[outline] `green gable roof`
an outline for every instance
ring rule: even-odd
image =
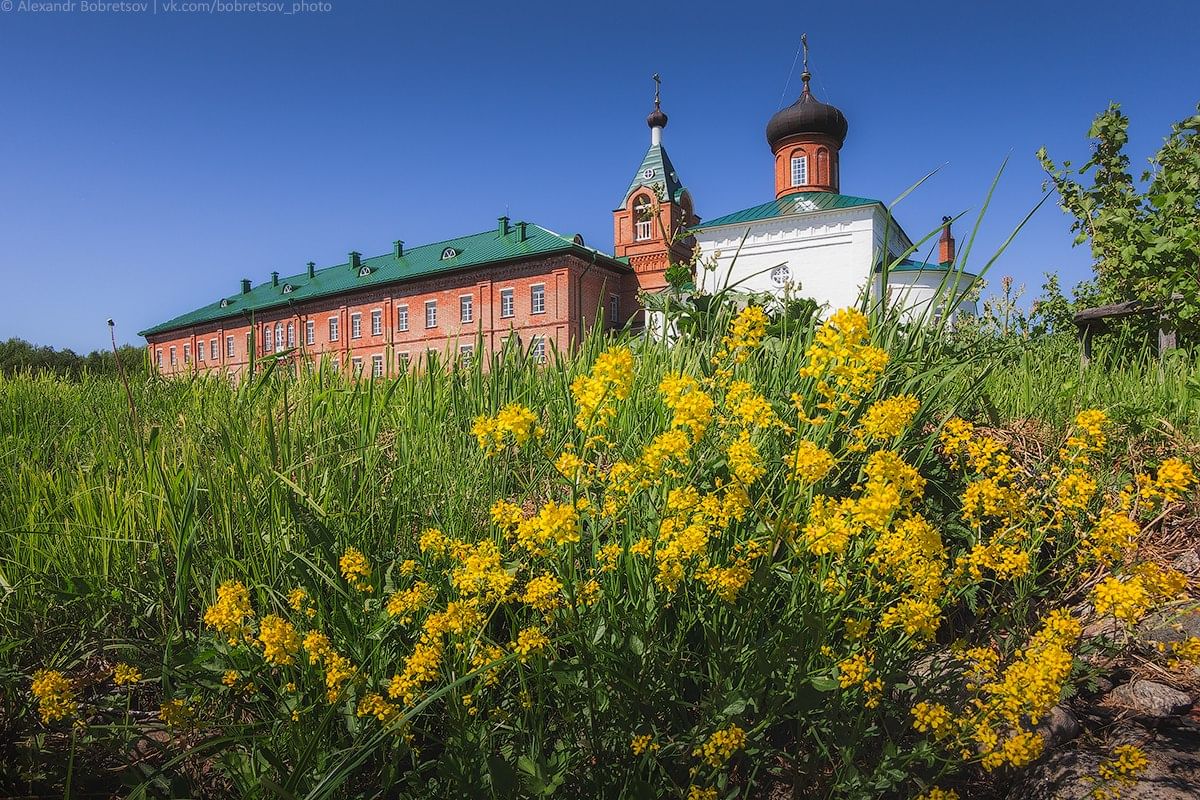
[[[633,193],[640,188],[657,188],[659,200],[678,202],[682,196],[684,188],[662,144],[652,144],[647,151],[625,195],[622,205],[626,204]]]
[[[627,264],[540,226],[527,224],[525,241],[518,241],[517,226],[513,225],[507,236],[501,236],[498,229],[406,249],[402,257],[396,258],[394,253],[361,259],[359,268],[353,268],[349,262],[317,270],[311,279],[306,272],[278,279],[278,286],[269,281],[252,288],[250,292],[235,294],[139,332],[140,337],[225,319],[241,317],[245,314],[285,306],[292,303],[385,285],[395,284],[442,273],[532,257],[572,251],[581,256],[623,271],[630,270]],[[458,255],[442,258],[451,247]]]
[[[962,271],[953,265],[945,266],[906,258],[888,268],[888,272],[960,272],[964,277],[977,278],[977,274]],[[877,266],[874,272],[881,273],[883,267]]]
[[[703,222],[694,229],[699,230],[725,225],[754,222],[784,216],[876,204],[883,205],[880,200],[843,195],[827,192],[802,192],[788,195],[761,205],[739,211]]]

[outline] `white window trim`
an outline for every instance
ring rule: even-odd
[[[350,315],[350,334],[352,340],[362,339],[362,315],[359,311]]]
[[[504,287],[500,289],[500,317],[507,319],[515,316],[515,291],[514,287]],[[508,299],[508,308],[506,314],[505,307],[505,300]]]
[[[809,185],[808,159],[807,155],[800,155],[791,157],[791,184],[793,187]]]
[[[340,322],[338,316],[332,316],[328,318],[328,329],[329,341],[332,342],[339,341],[340,337]]]
[[[236,355],[236,346],[235,337],[231,335],[226,335],[226,358],[234,358]]]
[[[156,351],[156,364],[160,369],[163,365],[163,350],[159,347]]]
[[[531,314],[542,314],[546,313],[546,285],[542,283],[530,285],[530,302]],[[540,294],[541,308],[539,310],[535,301],[538,295],[537,289],[540,289]]]
[[[474,320],[473,310],[474,308],[474,294],[464,294],[459,296],[460,314],[460,322],[464,324],[471,324]]]
[[[409,308],[408,304],[403,304],[398,306],[397,307],[397,331],[409,331]]]
[[[197,361],[205,361],[205,340],[201,339],[197,339]]]
[[[171,367],[177,366],[177,348],[174,346],[169,346],[169,362]]]
[[[218,341],[217,337],[212,337],[210,340],[210,360],[220,362],[220,356],[218,346]]]
[[[372,377],[384,377],[384,358],[382,354],[374,354],[372,357]]]
[[[315,320],[306,320],[305,325],[305,339],[306,345],[310,346],[315,345]]]
[[[383,332],[383,318],[382,309],[371,309],[371,336],[380,336]]]
[[[432,329],[437,327],[437,300],[429,300],[424,303],[425,313],[425,327],[428,329]],[[431,320],[431,310],[432,312],[432,323]]]

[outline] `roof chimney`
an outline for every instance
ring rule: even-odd
[[[516,222],[517,242],[523,242],[527,239],[526,229],[527,223],[523,221]]]
[[[399,259],[403,257],[404,253],[404,240],[395,240],[394,245],[394,254],[395,258]]]
[[[949,216],[944,216],[942,220],[943,224],[941,236],[939,243],[939,265],[946,266],[953,264],[956,256],[955,247],[955,241],[951,233],[951,224],[952,218]]]
[[[279,275],[278,271],[274,271],[271,273],[272,285],[274,286],[278,286],[279,280]]]
[[[352,269],[358,270],[361,266],[361,253],[354,251],[349,252],[349,262]]]
[[[315,262],[307,262],[307,274],[310,279],[315,277]]]
[[[241,281],[241,290],[242,294],[246,294],[250,293],[251,289],[251,283],[250,279],[243,278]]]
[[[498,217],[498,230],[499,236],[506,237],[509,233],[509,218],[506,214],[502,216]]]

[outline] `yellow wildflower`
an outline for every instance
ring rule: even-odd
[[[557,577],[549,574],[543,574],[529,579],[521,601],[546,615],[563,605],[562,594],[563,585]]]
[[[370,583],[371,576],[370,565],[367,559],[357,548],[347,546],[339,560],[339,565],[342,575],[352,587],[361,592],[368,593],[372,592],[374,587]]]
[[[269,664],[280,666],[293,664],[295,656],[300,649],[301,641],[293,625],[282,617],[275,615],[269,615],[261,621],[258,640],[263,649],[264,658]]]
[[[43,724],[75,715],[76,710],[74,690],[70,682],[59,670],[39,670],[33,676],[31,690],[39,705],[39,711]]]
[[[160,706],[159,717],[168,728],[182,728],[189,725],[194,715],[194,710],[184,700],[173,699],[165,702]]]
[[[246,633],[245,621],[253,615],[247,589],[241,581],[227,581],[218,588],[218,601],[207,608],[203,618],[206,626],[216,630],[227,638],[230,644],[236,644]]]
[[[700,746],[694,749],[693,755],[700,758],[709,765],[713,767],[720,767],[726,762],[738,751],[744,749],[747,739],[745,731],[739,726],[735,724],[731,724],[725,728],[716,731]]]
[[[532,437],[541,433],[536,424],[538,418],[531,410],[521,404],[510,404],[501,409],[495,416],[482,415],[475,418],[472,429],[480,448],[488,458],[502,452],[509,438],[518,446],[525,444]]]
[[[799,440],[795,449],[787,458],[787,463],[790,469],[787,474],[789,479],[800,482],[810,484],[816,483],[825,477],[834,466],[834,459],[833,455],[813,442],[805,440]]]
[[[113,679],[115,684],[119,686],[135,684],[141,681],[143,677],[141,671],[134,667],[125,663],[119,663],[115,666]]]
[[[517,640],[512,643],[512,650],[518,654],[520,662],[526,663],[530,657],[541,653],[549,647],[550,641],[538,626],[530,626],[521,630],[518,634]]]

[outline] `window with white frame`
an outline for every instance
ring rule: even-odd
[[[190,344],[183,344],[183,359],[185,365],[191,363],[190,354]]]
[[[175,346],[172,346],[169,348],[170,364],[174,368],[177,364],[177,352]]]
[[[546,341],[544,336],[534,336],[532,342],[531,353],[536,363],[546,363]]]
[[[398,364],[401,370],[402,371],[407,372],[409,368],[411,360],[411,354],[407,351],[403,351],[398,354]]]
[[[351,358],[352,373],[355,377],[362,375],[363,362],[363,358],[355,356]]]
[[[398,331],[407,331],[409,328],[409,308],[407,304],[398,306],[396,310],[397,328]]]
[[[514,316],[514,290],[511,288],[501,289],[500,296],[500,318],[510,318]]]
[[[310,346],[315,345],[315,321],[311,320],[305,320],[305,344]]]
[[[351,327],[351,339],[360,339],[362,335],[361,313],[354,313],[350,315]]]
[[[471,323],[473,320],[473,295],[462,295],[460,298],[460,321],[463,323]]]
[[[374,378],[383,377],[384,373],[384,358],[382,354],[377,354],[372,356],[372,374]]]
[[[339,340],[339,321],[338,317],[329,317],[328,322],[329,341],[334,342]]]
[[[377,336],[382,335],[382,309],[375,309],[371,311],[371,336]]]
[[[791,186],[803,186],[808,184],[808,160],[806,155],[798,155],[791,158]]]
[[[437,325],[437,304],[436,300],[430,300],[425,302],[425,328],[435,328]]]
[[[614,326],[619,324],[620,304],[619,296],[615,294],[610,295],[609,304],[609,323]]]
[[[287,325],[287,348],[293,348],[296,346],[295,331],[295,323],[290,321]]]
[[[640,241],[649,240],[652,236],[651,204],[649,199],[643,195],[636,200],[633,207],[635,227],[635,241]]]
[[[270,325],[264,326],[262,338],[263,344],[263,352],[270,352],[274,348],[273,330]]]
[[[205,361],[205,342],[202,338],[197,341],[197,361]]]
[[[210,338],[210,356],[212,360],[219,361],[218,341],[216,337]]]
[[[473,357],[474,349],[473,344],[462,344],[459,348],[460,363],[464,366],[470,366]]]
[[[285,347],[283,326],[282,322],[277,322],[274,329],[275,341],[275,347],[276,351],[282,351]]]
[[[227,358],[234,358],[236,354],[235,339],[233,335],[226,335],[226,354]]]
[[[162,349],[156,349],[156,364],[159,369],[161,369],[163,365],[163,353]]]
[[[531,313],[536,314],[540,314],[545,312],[545,284],[536,284],[531,286]]]

